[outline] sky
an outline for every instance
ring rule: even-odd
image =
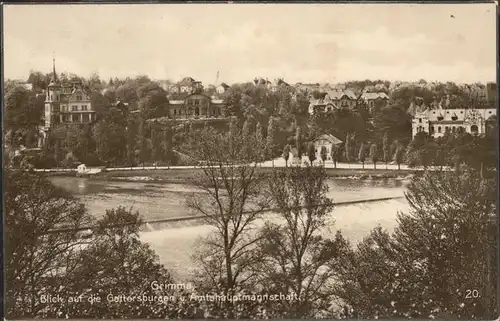
[[[57,72],[73,73],[85,77],[97,72],[101,78],[147,75],[151,78],[177,81],[189,76],[208,84],[246,82],[258,77],[272,79],[281,78],[290,83],[336,83],[351,80],[374,79],[412,81],[422,79],[429,81],[477,82],[496,81],[496,35],[495,4],[235,4],[227,4],[27,5],[4,5],[4,70],[6,79],[27,79],[30,70],[48,72],[52,70],[52,61],[55,56]]]

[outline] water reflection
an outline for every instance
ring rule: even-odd
[[[138,210],[145,219],[160,219],[169,217],[191,215],[185,204],[188,193],[197,192],[194,188],[186,184],[159,183],[143,182],[130,182],[95,180],[86,178],[68,177],[51,177],[50,180],[56,185],[68,191],[79,198],[86,206],[91,214],[99,217],[105,213],[106,209],[114,208],[121,206]],[[376,180],[330,179],[328,182],[329,188],[328,196],[335,202],[339,202],[388,197],[403,196],[405,189],[405,183],[394,179]]]

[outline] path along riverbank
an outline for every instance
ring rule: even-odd
[[[183,183],[188,182],[203,172],[202,166],[175,166],[167,167],[139,166],[135,167],[105,168],[101,171],[90,173],[85,175],[92,179],[103,180],[130,181],[146,181],[172,183]],[[329,177],[335,178],[358,179],[387,179],[391,178],[400,179],[408,179],[416,173],[421,172],[424,168],[409,168],[405,165],[398,166],[395,164],[389,164],[379,163],[375,166],[369,162],[364,165],[360,163],[337,163],[336,166],[330,161],[326,161],[324,165],[315,162],[315,166],[324,166]],[[282,158],[271,161],[267,161],[257,166],[259,172],[267,173],[271,173],[274,168],[282,168],[286,166],[298,166],[287,164]],[[76,169],[37,169],[36,171],[44,173],[49,176],[78,176]]]
[[[92,175],[87,175],[91,179],[100,180],[123,181],[144,181],[173,183],[185,183],[195,178],[203,172],[202,167],[172,167],[168,168],[162,167],[137,167],[133,168],[109,168]],[[325,168],[328,176],[334,178],[357,179],[386,179],[391,178],[402,179],[409,178],[416,173],[416,169],[403,169],[399,170],[389,169],[385,169],[385,165],[380,165],[377,169],[369,168],[362,169],[354,168]],[[42,172],[48,176],[77,176],[77,171],[61,171],[55,169],[51,170],[36,170]],[[273,169],[272,167],[257,167],[259,173],[271,173]]]

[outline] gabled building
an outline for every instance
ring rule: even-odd
[[[360,101],[364,102],[368,108],[371,114],[375,109],[379,108],[382,108],[386,106],[389,100],[389,96],[386,93],[382,92],[364,92],[360,97]]]
[[[220,95],[221,94],[225,93],[230,87],[230,86],[223,82],[224,83],[222,83],[218,86],[216,88],[216,93]]]
[[[327,156],[327,160],[331,160],[331,152],[333,147],[339,147],[341,146],[343,142],[341,140],[334,136],[330,134],[323,134],[318,137],[312,142],[315,147],[316,159],[320,160],[321,158],[321,150],[324,146],[325,147]]]
[[[468,133],[481,135],[486,133],[487,122],[494,120],[496,123],[496,109],[432,109],[426,108],[424,111],[422,107],[415,111],[412,121],[412,131],[413,137],[420,132],[425,132],[434,137],[441,137],[447,132],[454,133],[460,130],[463,130]]]
[[[310,114],[314,114],[316,112],[325,112],[332,111],[335,107],[335,109],[344,108],[353,108],[356,106],[358,99],[354,92],[350,90],[345,90],[341,91],[336,90],[332,91],[327,91],[323,99],[314,99],[310,100],[309,111]]]
[[[169,112],[168,118],[172,120],[183,121],[201,119],[205,120],[226,118],[224,117],[225,108],[223,100],[219,99],[213,99],[213,98],[203,94],[192,94],[181,100],[169,100]]]
[[[255,77],[253,81],[254,85],[259,86],[271,86],[272,83],[266,79],[262,78]]]
[[[279,79],[275,79],[274,82],[270,84],[270,89],[272,92],[276,92],[281,88],[292,88],[292,86],[284,81],[282,78],[277,78]]]
[[[185,77],[175,85],[171,86],[170,91],[171,91],[178,94],[190,94],[199,92],[203,91],[203,86],[201,82],[202,81],[197,81],[194,79],[190,77]]]
[[[90,95],[85,90],[81,82],[77,80],[70,82],[59,82],[55,68],[55,59],[53,65],[53,73],[51,81],[46,92],[44,119],[45,121],[45,131],[55,126],[63,124],[81,124],[90,123],[95,120],[95,112],[92,107]]]
[[[328,91],[326,94],[325,99],[328,100],[332,101],[337,108],[351,108],[355,107],[358,98],[355,93],[351,90],[347,89],[348,90],[344,90],[338,91],[340,90]]]

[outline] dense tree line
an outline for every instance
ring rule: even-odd
[[[321,134],[331,134],[343,140],[349,135],[349,143],[344,142],[343,153],[336,153],[336,161],[357,162],[361,145],[370,148],[374,144],[378,147],[376,156],[386,163],[391,159],[395,161],[403,158],[394,156],[399,147],[414,150],[412,146],[411,119],[408,108],[411,103],[430,105],[434,102],[449,100],[447,107],[453,108],[475,105],[482,107],[469,92],[453,83],[436,84],[432,87],[418,86],[401,86],[391,91],[389,105],[369,111],[365,103],[359,101],[353,109],[343,108],[312,115],[308,113],[309,101],[305,93],[296,91],[293,87],[282,85],[273,91],[263,85],[249,82],[232,85],[221,97],[226,105],[225,116],[236,117],[238,125],[246,135],[254,133],[268,142],[267,159],[279,157],[286,145],[294,146],[299,153],[306,152],[308,143]],[[208,125],[199,124],[170,126],[160,123],[153,123],[148,120],[168,115],[169,99],[177,98],[166,92],[160,83],[143,76],[133,78],[101,80],[96,73],[86,79],[73,74],[59,74],[59,80],[79,80],[90,93],[93,107],[97,112],[97,122],[90,127],[82,126],[75,128],[59,128],[50,133],[43,153],[35,163],[36,167],[73,166],[75,162],[82,162],[90,165],[129,166],[140,164],[174,164],[180,161],[174,150],[188,155],[194,159],[198,158],[195,151],[190,150],[186,144],[190,130],[196,131]],[[6,140],[13,149],[22,146],[34,147],[37,143],[40,135],[38,127],[42,122],[44,96],[42,92],[50,81],[51,75],[32,71],[27,80],[34,86],[31,91],[12,81],[6,82]],[[345,85],[359,91],[382,82],[387,89],[391,83],[366,80]],[[228,128],[228,124],[210,124],[218,131]],[[201,89],[205,94],[212,95],[214,88]],[[113,104],[118,101],[126,104],[118,108]],[[414,159],[406,157],[402,160],[415,163]]]

